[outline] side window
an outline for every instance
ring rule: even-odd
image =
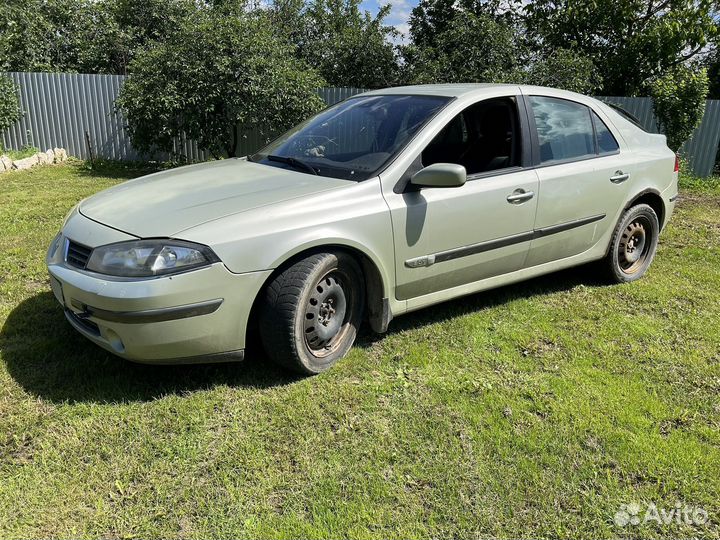
[[[589,107],[563,99],[535,96],[529,98],[534,117],[538,135],[540,150],[540,158],[543,163],[562,160],[575,159],[596,155],[593,127]]]
[[[597,115],[593,110],[592,114],[591,112],[596,135],[598,148],[598,153],[601,155],[615,152],[619,150],[619,146],[615,138],[602,120]]]
[[[520,165],[520,130],[518,122],[516,99],[508,97],[490,99],[472,105],[454,117],[436,137],[428,144],[421,156],[422,165],[427,166],[436,163],[455,163],[465,166],[468,175],[482,173]]]

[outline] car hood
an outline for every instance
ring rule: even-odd
[[[171,237],[189,228],[230,215],[348,185],[349,181],[312,175],[254,163],[241,159],[228,159],[165,171],[126,182],[101,192],[83,201],[79,207],[80,213],[93,220],[138,237]]]

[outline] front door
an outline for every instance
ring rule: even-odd
[[[524,264],[532,236],[538,197],[538,179],[534,170],[524,168],[522,131],[517,99],[512,96],[481,101],[468,107],[450,121],[416,158],[415,167],[408,171],[405,180],[414,172],[433,163],[458,163],[466,168],[468,179],[464,186],[453,188],[416,188],[408,183],[404,188],[384,194],[391,211],[396,255],[396,299],[403,300],[418,297],[520,269]]]

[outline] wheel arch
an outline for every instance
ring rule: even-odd
[[[638,204],[647,204],[654,210],[657,215],[661,231],[662,229],[666,211],[665,204],[659,191],[652,188],[647,188],[635,195],[628,203],[625,207],[624,211]]]
[[[361,267],[365,281],[367,318],[372,330],[379,333],[385,333],[392,318],[389,301],[390,284],[387,276],[383,275],[382,267],[376,256],[362,247],[345,242],[337,241],[331,241],[301,246],[279,258],[273,266],[274,270],[259,289],[253,302],[246,332],[250,332],[250,328],[257,320],[257,312],[260,300],[269,283],[281,272],[288,267],[313,254],[321,252],[344,252],[353,257]]]

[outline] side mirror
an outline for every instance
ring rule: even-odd
[[[410,182],[414,185],[424,187],[459,187],[465,184],[467,176],[465,167],[458,164],[446,163],[436,163],[423,168],[412,176]]]

